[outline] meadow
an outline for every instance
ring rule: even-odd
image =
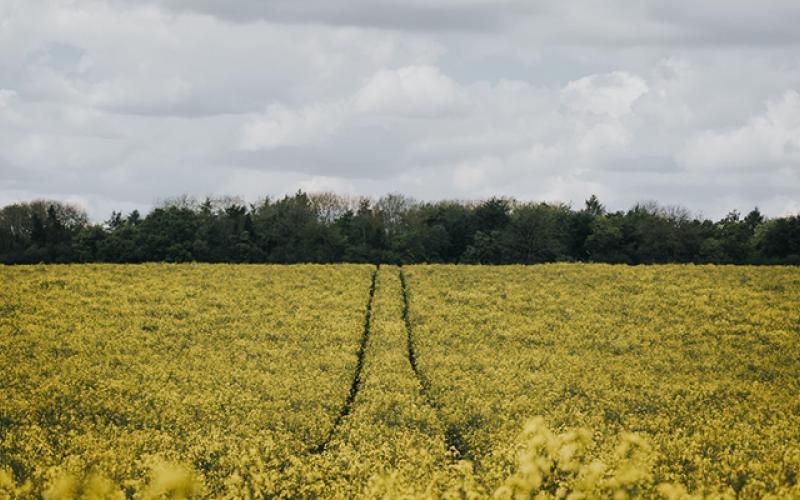
[[[0,498],[338,497],[546,498],[647,497],[788,498],[800,495],[800,268],[739,266],[559,264],[529,266],[381,265],[143,265],[0,266]]]

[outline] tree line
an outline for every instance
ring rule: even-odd
[[[83,209],[60,201],[41,200],[11,204],[0,209],[0,261],[7,264],[101,262],[134,263],[154,261],[183,262],[323,263],[350,262],[527,264],[558,261],[578,261],[636,264],[671,263],[800,264],[800,215],[767,219],[757,208],[744,215],[734,210],[718,221],[693,216],[683,207],[662,207],[653,202],[639,203],[626,211],[609,212],[594,195],[578,209],[559,203],[525,202],[498,197],[476,202],[443,201],[419,202],[400,194],[390,194],[378,199],[344,197],[331,193],[298,193],[248,204],[237,198],[227,197],[198,201],[186,196],[160,202],[149,214],[113,212],[103,224],[91,223]]]

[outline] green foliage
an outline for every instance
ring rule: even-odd
[[[744,217],[734,210],[718,222],[692,217],[681,207],[662,207],[652,202],[640,203],[626,212],[609,213],[596,196],[590,197],[580,211],[561,204],[526,202],[496,197],[479,203],[447,201],[419,203],[395,193],[374,201],[367,198],[349,198],[330,193],[309,194],[299,191],[293,195],[248,205],[236,198],[206,199],[201,204],[186,196],[162,203],[143,218],[136,210],[127,215],[115,211],[103,225],[90,225],[83,211],[63,203],[43,200],[6,206],[0,210],[0,263],[70,262],[164,262],[377,263],[481,263],[494,264],[581,261],[619,263],[715,263],[760,264],[800,263],[800,215],[767,220],[756,208]]]

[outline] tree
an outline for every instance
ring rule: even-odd
[[[564,206],[539,203],[518,205],[512,213],[509,223],[504,232],[504,256],[503,260],[508,262],[533,263],[560,260],[565,260],[569,247],[569,236],[568,229],[569,209]]]
[[[751,235],[753,235],[758,227],[765,222],[765,218],[756,206],[752,211],[748,213],[745,217],[743,222],[749,230]]]
[[[131,226],[135,226],[141,222],[141,216],[138,210],[134,209],[128,216],[126,220],[127,225]]]
[[[208,197],[200,202],[187,195],[164,201],[144,217],[135,209],[127,217],[115,210],[103,224],[89,224],[87,215],[78,207],[52,200],[17,203],[0,208],[0,263],[189,261],[226,262],[440,262],[529,263],[568,260],[639,263],[667,262],[766,263],[800,263],[799,215],[767,220],[756,207],[744,217],[734,210],[717,222],[694,216],[681,206],[660,206],[654,202],[639,203],[626,212],[609,213],[593,194],[579,211],[562,204],[528,203],[497,197],[481,202],[440,201],[419,203],[396,192],[377,199],[344,197],[331,193],[307,194],[300,191],[276,200],[265,198],[257,204],[247,204],[236,196]]]
[[[473,218],[474,222],[473,226],[476,231],[480,231],[486,234],[492,231],[498,231],[504,229],[510,220],[511,204],[509,200],[498,198],[492,198],[477,206],[474,212]]]
[[[382,220],[382,225],[386,232],[388,238],[392,238],[401,231],[404,220],[404,216],[411,208],[415,204],[413,199],[399,193],[390,193],[380,198],[375,205],[375,207]]]
[[[575,212],[569,212],[570,217],[568,222],[569,232],[568,252],[571,258],[578,260],[585,260],[589,259],[589,253],[586,247],[586,242],[592,231],[591,226],[592,222],[598,217],[605,215],[606,211],[605,207],[600,203],[596,195],[593,194],[589,199],[585,200],[585,209]]]
[[[309,198],[305,193],[299,191],[293,196],[287,196],[273,203],[267,199],[252,212],[252,225],[257,234],[258,246],[268,261],[281,263],[304,262],[332,262],[342,259],[343,244],[336,230],[325,224]],[[347,218],[347,212],[337,222]]]
[[[598,217],[604,215],[606,211],[605,207],[601,204],[599,200],[595,194],[592,194],[589,199],[585,200],[585,205],[584,212],[585,212],[593,217]]]
[[[764,258],[771,261],[800,264],[800,215],[783,218],[775,219],[758,226],[755,242],[756,247]]]
[[[668,211],[660,207],[654,202],[644,202],[637,204],[625,214],[623,221],[623,237],[625,241],[625,252],[630,262],[635,263],[661,263],[675,261],[678,253],[678,245],[674,222],[670,220]]]
[[[47,234],[44,223],[38,213],[34,213],[31,217],[31,223],[30,240],[36,245],[40,247],[44,247],[47,242]]]
[[[730,212],[722,219],[718,223],[718,237],[721,243],[725,262],[744,263],[750,260],[752,251],[751,240],[753,232],[748,224],[741,220],[739,212],[735,210]]]
[[[391,245],[395,252],[408,257],[413,262],[415,257],[426,262],[458,262],[462,257],[467,247],[472,243],[474,231],[473,226],[473,209],[458,203],[447,201],[411,206],[403,215],[400,229],[396,235],[390,235]]]
[[[502,241],[502,235],[501,231],[493,230],[495,231],[477,231],[474,235],[472,244],[468,246],[464,253],[463,260],[465,263],[498,264],[503,262],[503,257],[504,251]]]
[[[186,262],[193,260],[194,256],[192,251],[194,242],[200,226],[197,214],[191,208],[180,208],[176,206],[169,206],[165,208],[158,208],[152,211],[137,228],[135,244],[140,250],[145,261],[152,261]],[[125,251],[129,250],[126,245]]]
[[[356,212],[349,211],[336,225],[344,236],[346,245],[345,260],[355,262],[380,262],[385,259],[388,248],[387,235],[383,222],[383,215],[374,210],[369,199],[364,198],[359,202],[359,206]]]
[[[589,259],[596,262],[607,262],[616,263],[629,262],[629,258],[625,251],[625,243],[623,231],[623,226],[624,220],[622,215],[612,215],[610,216],[601,216],[594,219],[591,223],[591,234],[587,237],[585,246],[587,253]]]
[[[81,229],[71,240],[71,253],[77,262],[94,262],[101,260],[100,255],[100,249],[102,244],[109,236],[102,226],[98,225],[90,225]]]
[[[109,231],[113,232],[123,227],[126,221],[124,220],[121,212],[113,211],[110,217],[105,223],[105,224]]]

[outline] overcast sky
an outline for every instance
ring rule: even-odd
[[[156,199],[187,193],[197,196],[233,194],[252,201],[301,189],[377,196],[398,191],[419,199],[472,198],[505,195],[527,200],[562,201],[578,206],[593,192],[611,209],[623,209],[642,199],[681,205],[715,219],[735,207],[745,211],[756,205],[771,216],[800,212],[800,3],[796,0],[607,1],[589,0],[155,0],[0,0],[0,205],[44,196],[78,202],[98,221],[114,210],[148,209]]]

